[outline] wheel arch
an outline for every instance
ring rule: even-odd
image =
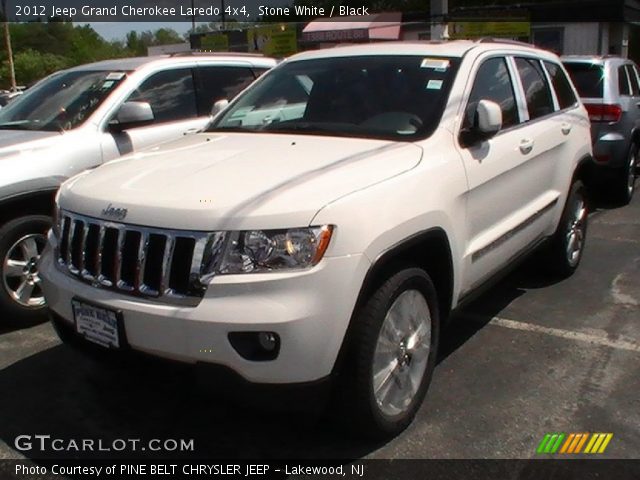
[[[57,187],[54,188],[50,187],[21,193],[16,195],[0,198],[0,225],[4,225],[7,222],[22,216],[38,214],[52,216]]]
[[[446,232],[441,227],[434,227],[411,236],[394,245],[386,250],[375,259],[366,274],[359,292],[338,356],[334,365],[333,373],[339,372],[346,356],[355,318],[359,310],[370,295],[391,275],[404,267],[415,266],[422,268],[428,273],[435,286],[438,301],[441,324],[445,322],[451,310],[454,287],[454,267],[451,246]]]

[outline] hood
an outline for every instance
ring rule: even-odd
[[[284,228],[308,225],[317,211],[332,201],[414,168],[421,161],[422,149],[416,145],[379,140],[261,133],[204,133],[187,137],[126,158],[111,162],[88,173],[71,179],[61,189],[60,204],[63,209],[98,218],[105,218],[101,212],[109,207],[120,212],[127,210],[123,223],[166,228],[198,230],[226,230],[252,228]]]
[[[61,137],[61,134],[57,132],[41,131],[7,130],[0,129],[0,160],[9,156],[29,150],[37,148],[43,148],[49,146],[50,141],[42,141],[48,139],[57,139]]]

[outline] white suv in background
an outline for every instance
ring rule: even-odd
[[[26,325],[45,318],[45,304],[37,269],[37,262],[46,241],[46,231],[50,228],[55,192],[64,180],[78,173],[128,153],[197,132],[208,124],[215,101],[230,99],[275,64],[275,60],[256,55],[228,54],[187,54],[168,56],[116,59],[80,66],[51,75],[0,110],[0,324]]]
[[[431,380],[442,322],[474,292],[537,247],[546,245],[549,267],[561,275],[570,275],[581,261],[588,215],[582,176],[591,159],[588,116],[556,55],[520,44],[458,41],[447,43],[386,43],[321,50],[292,56],[256,82],[216,117],[206,131],[138,155],[135,161],[125,158],[69,180],[59,191],[57,221],[41,264],[44,290],[61,339],[116,350],[134,350],[184,362],[222,365],[250,383],[296,384],[332,379],[348,422],[364,432],[382,437],[405,429],[419,407]]]

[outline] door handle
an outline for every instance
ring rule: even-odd
[[[572,129],[572,125],[568,123],[563,123],[561,126],[561,130],[564,135],[568,135],[571,131]]]
[[[522,154],[526,155],[530,153],[533,149],[534,145],[534,141],[527,139],[523,139],[520,143],[519,147]]]
[[[639,109],[640,107],[640,102],[636,103],[636,105]]]
[[[183,132],[183,134],[184,136],[189,135],[191,135],[199,132],[201,130],[198,128],[191,128]]]

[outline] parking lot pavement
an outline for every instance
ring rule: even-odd
[[[220,399],[214,388],[200,391],[189,369],[177,365],[137,364],[133,366],[102,365],[59,344],[49,324],[0,334],[0,458],[18,458],[32,454],[15,450],[14,437],[24,434],[46,434],[58,438],[102,439],[127,438],[194,439],[197,457],[298,458],[532,458],[544,434],[551,432],[613,432],[613,438],[602,458],[640,458],[640,196],[632,204],[624,208],[600,210],[592,214],[584,262],[572,278],[552,284],[537,271],[535,261],[530,261],[457,315],[444,334],[441,356],[427,399],[410,429],[384,445],[354,441],[316,416],[249,409]],[[69,455],[92,458],[94,453]],[[148,456],[150,452],[138,452],[134,455]]]

